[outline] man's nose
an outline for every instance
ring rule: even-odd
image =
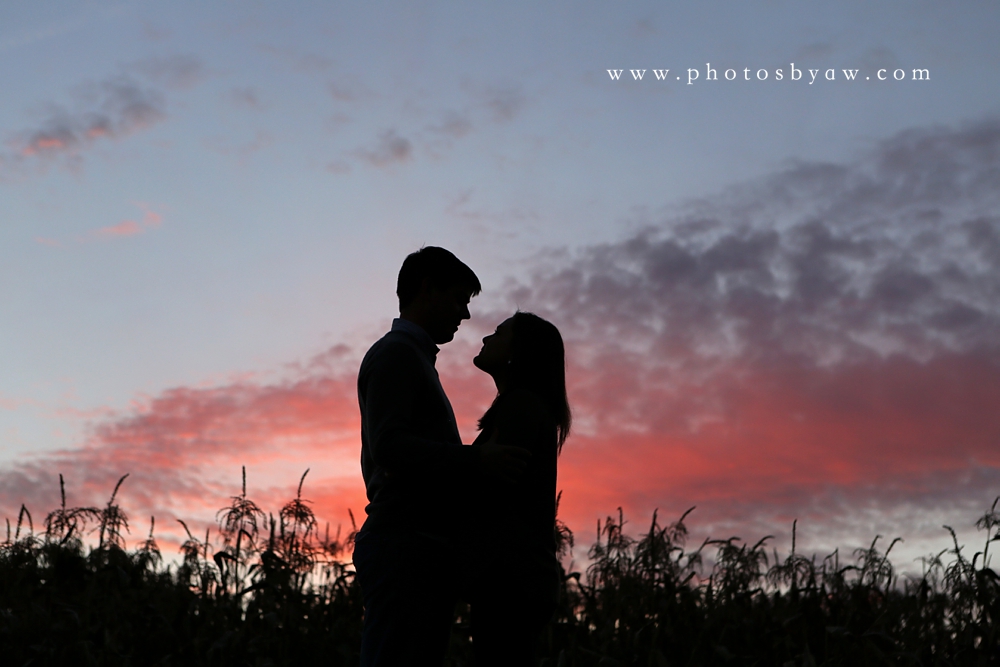
[[[461,319],[463,320],[470,319],[471,317],[470,312],[467,305],[463,305],[461,311]]]

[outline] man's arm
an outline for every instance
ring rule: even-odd
[[[411,348],[404,344],[391,344],[382,349],[367,370],[362,389],[365,397],[367,426],[371,453],[375,464],[389,472],[453,471],[457,473],[467,473],[479,469],[490,475],[514,484],[522,476],[531,455],[527,450],[517,447],[489,443],[480,448],[467,447],[458,443],[443,442],[418,436],[414,432],[416,394],[421,381],[421,363]]]
[[[498,435],[495,431],[493,436],[486,442],[478,448],[481,452],[481,468],[485,474],[511,485],[515,485],[519,483],[527,468],[528,462],[532,455],[529,450],[521,447],[499,444]]]
[[[390,343],[380,350],[367,370],[362,389],[365,398],[367,427],[371,452],[375,464],[391,472],[415,472],[454,467],[460,470],[471,471],[478,465],[479,453],[460,444],[431,439],[417,435],[417,392],[424,390],[421,364],[416,351],[404,343]]]

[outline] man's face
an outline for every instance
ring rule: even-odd
[[[427,330],[434,342],[439,345],[452,341],[462,321],[471,318],[468,307],[471,297],[471,291],[464,287],[453,287],[443,290],[430,286],[427,291],[428,305],[427,313],[428,317]]]

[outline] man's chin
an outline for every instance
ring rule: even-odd
[[[454,338],[456,331],[447,332],[443,332],[437,336],[434,337],[434,343],[440,345],[445,344],[451,342]]]

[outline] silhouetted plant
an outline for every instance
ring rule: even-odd
[[[767,553],[764,546],[766,541],[774,537],[768,536],[762,538],[752,546],[742,543],[740,538],[735,536],[724,540],[711,540],[705,544],[718,546],[713,571],[707,583],[709,593],[719,597],[724,601],[744,600],[761,593],[768,561]]]
[[[10,556],[26,553],[30,553],[41,543],[34,534],[33,521],[29,511],[23,503],[20,508],[14,532],[12,538],[9,518],[6,523],[6,540],[0,547],[2,547],[2,553]],[[24,524],[25,519],[27,519],[28,530],[25,536],[21,537],[22,528]]]
[[[146,540],[143,541],[137,549],[135,555],[137,564],[141,567],[150,571],[154,571],[162,562],[162,555],[154,537],[155,517],[150,516],[150,530]]]
[[[178,579],[185,584],[204,596],[208,596],[213,590],[218,581],[215,569],[209,564],[209,553],[211,546],[209,538],[211,529],[206,529],[205,540],[201,541],[194,537],[184,520],[177,519],[184,529],[187,537],[180,547],[180,552],[183,556],[183,562],[178,572]]]
[[[302,487],[309,470],[307,469],[301,477],[295,498],[284,505],[279,512],[279,538],[276,543],[278,553],[294,574],[296,588],[301,591],[305,583],[305,578],[313,569],[316,563],[313,539],[317,523],[313,513],[306,503],[311,501],[301,499]]]
[[[85,528],[88,521],[98,522],[101,518],[101,510],[95,507],[67,508],[64,479],[62,474],[59,474],[61,503],[60,508],[50,513],[45,519],[46,535],[46,541],[57,541],[63,545],[71,539],[82,539]]]
[[[230,505],[217,513],[221,535],[223,536],[225,547],[213,555],[220,574],[220,592],[235,595],[242,595],[245,591],[243,587],[251,567],[250,559],[256,550],[256,544],[259,533],[258,521],[262,521],[266,515],[253,501],[248,499],[246,491],[246,470],[244,465],[242,469],[242,488],[240,496],[232,496]]]
[[[792,542],[790,554],[782,562],[776,550],[774,552],[774,565],[767,571],[766,578],[770,585],[778,590],[786,586],[793,595],[801,586],[811,590],[817,586],[817,570],[815,562],[815,556],[808,558],[796,553],[797,519],[792,525]]]
[[[562,490],[557,493],[555,505],[556,517],[554,532],[557,559],[561,559],[571,553],[574,546],[574,536],[572,531],[557,517],[562,495]]]
[[[123,482],[129,475],[125,474],[118,481],[105,507],[98,512],[99,527],[99,549],[110,548],[125,549],[125,540],[121,530],[129,531],[127,516],[114,501]]]
[[[854,553],[859,564],[856,569],[859,577],[859,583],[863,586],[867,586],[875,590],[884,589],[887,594],[896,582],[894,570],[888,556],[893,547],[903,539],[894,538],[884,553],[880,552],[876,547],[876,543],[882,536],[876,535],[868,549],[856,549]]]

